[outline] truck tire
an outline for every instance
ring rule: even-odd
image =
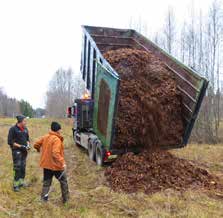
[[[89,141],[88,148],[88,152],[89,158],[91,161],[95,161],[95,146],[90,142]]]
[[[75,145],[79,148],[81,148],[81,145],[80,144],[75,142]]]
[[[81,145],[77,142],[76,137],[75,131],[76,132],[73,128],[73,137],[74,143],[77,147],[81,147]]]
[[[104,164],[104,154],[103,150],[100,145],[101,144],[97,144],[96,149],[96,153],[95,151],[96,155],[96,164],[100,166],[103,166]]]
[[[72,133],[74,142],[76,143],[75,132],[72,128]]]

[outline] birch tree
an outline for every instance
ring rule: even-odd
[[[210,67],[211,73],[211,88],[212,93],[216,93],[212,96],[212,102],[213,112],[214,122],[215,134],[218,139],[218,130],[220,122],[220,107],[219,109],[220,103],[220,82],[219,84],[220,76],[220,72],[219,68],[220,60],[220,49],[221,45],[220,45],[222,37],[222,15],[221,6],[217,0],[214,0],[212,4],[209,13],[209,22],[208,22],[210,34],[209,36],[211,61]]]
[[[165,47],[168,52],[168,53],[173,54],[174,52],[173,43],[174,45],[175,37],[175,25],[176,25],[175,21],[175,17],[174,12],[172,7],[169,7],[167,13],[165,20],[164,29],[165,45]]]
[[[48,90],[46,94],[46,107],[47,115],[51,117],[64,117],[66,113],[66,108],[74,103],[74,99],[76,98],[80,98],[82,93],[84,89],[84,85],[80,77],[76,75],[75,75],[71,69],[66,70],[62,69],[58,69],[55,73],[49,84],[49,86]]]

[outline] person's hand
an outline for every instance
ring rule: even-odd
[[[22,147],[21,146],[20,144],[15,143],[14,142],[13,147],[18,148]]]
[[[26,145],[22,145],[19,147],[21,149],[19,150],[26,151],[28,150]]]
[[[26,147],[27,150],[30,150],[31,149],[31,145],[28,143]]]

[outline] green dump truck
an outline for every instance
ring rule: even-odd
[[[196,119],[208,84],[207,80],[196,72],[179,61],[167,53],[158,46],[142,35],[134,30],[130,29],[122,29],[88,26],[82,26],[83,32],[83,36],[81,60],[81,69],[82,77],[91,96],[86,96],[82,99],[76,99],[74,105],[67,110],[70,117],[74,117],[74,121],[73,134],[75,142],[88,150],[89,158],[95,161],[99,165],[103,165],[104,162],[109,161],[121,154],[131,151],[131,149],[115,149],[113,145],[115,135],[114,130],[117,110],[119,87],[121,82],[118,71],[117,73],[103,56],[106,51],[122,48],[133,48],[151,52],[165,63],[166,67],[173,73],[177,83],[177,87],[181,94],[182,98],[182,115],[185,125],[182,143],[167,148],[179,148],[186,146]]]

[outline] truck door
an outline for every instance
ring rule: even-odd
[[[116,114],[117,106],[117,96],[119,88],[119,78],[104,67],[99,63],[97,63],[97,71],[95,87],[94,104],[93,128],[93,129],[107,150],[109,150],[109,149],[112,144],[114,133],[114,123]]]

